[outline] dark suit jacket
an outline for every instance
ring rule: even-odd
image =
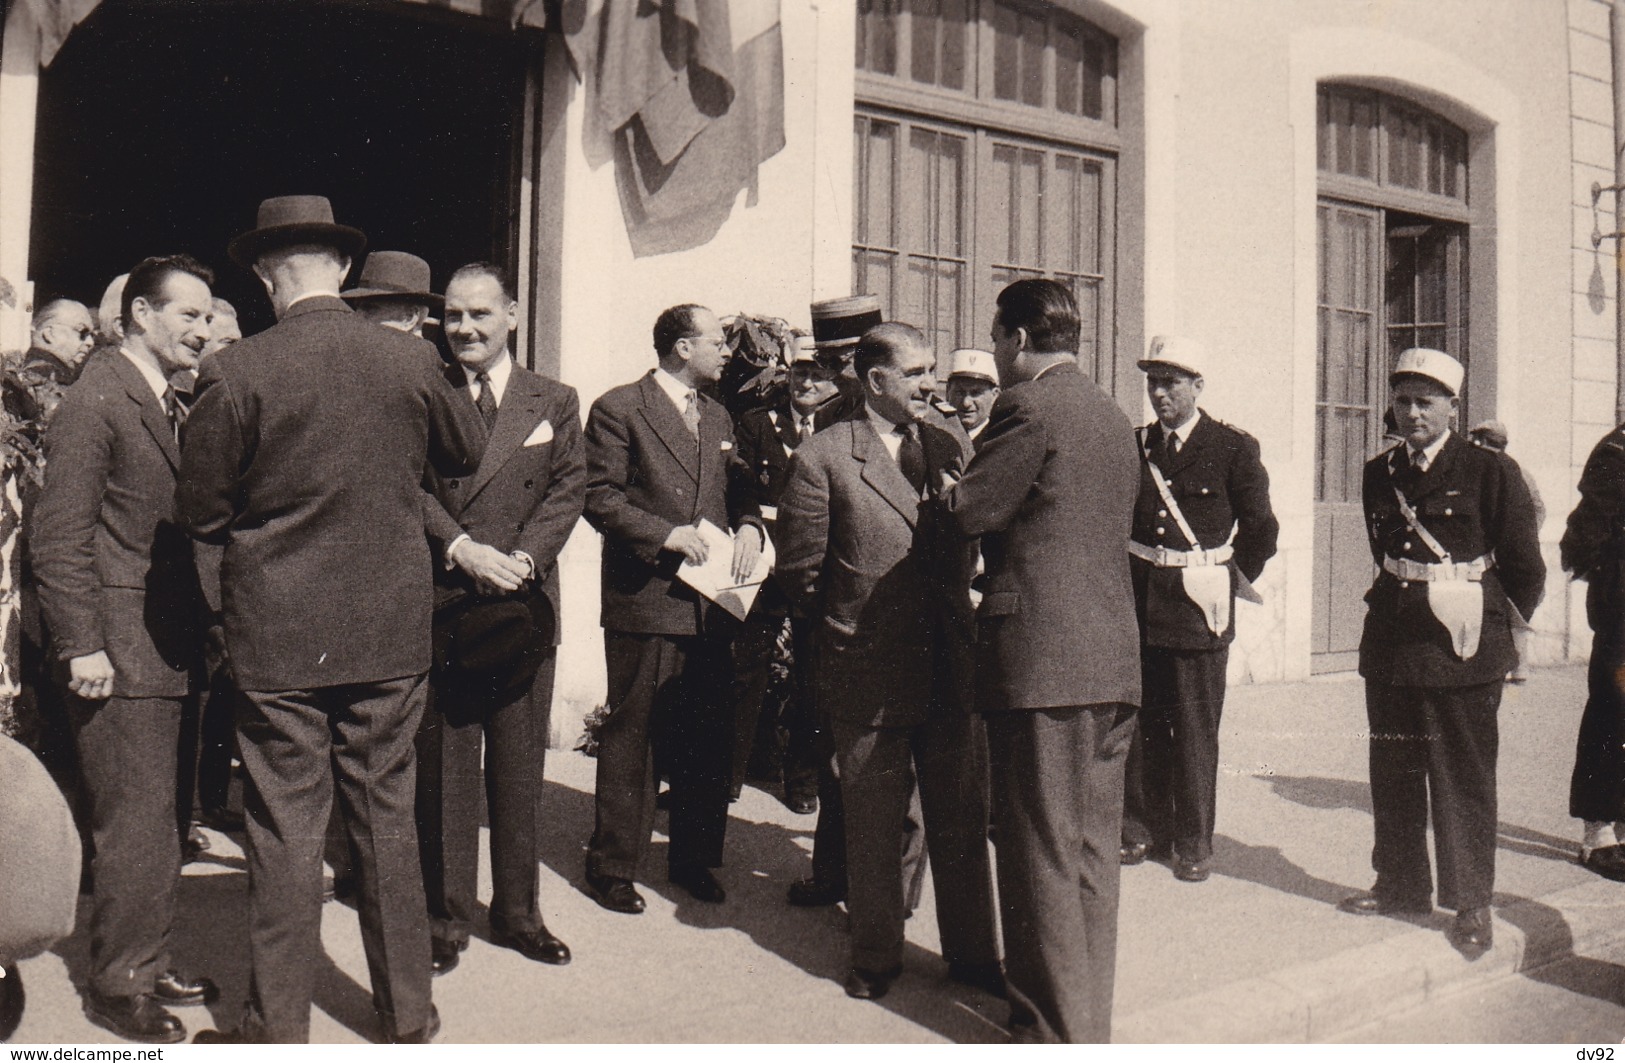
[[[796,426],[794,409],[787,400],[774,409],[760,408],[747,411],[738,418],[735,426],[738,458],[736,468],[745,489],[753,493],[761,506],[776,506],[788,483],[792,456],[801,442]],[[838,396],[814,412],[814,433],[855,415],[862,416],[863,405],[854,406],[842,396]]]
[[[1422,524],[1458,562],[1470,562],[1494,550],[1495,563],[1483,578],[1483,623],[1478,651],[1465,662],[1454,655],[1449,634],[1431,613],[1426,582],[1405,582],[1382,570],[1365,597],[1368,607],[1360,649],[1359,674],[1369,679],[1402,686],[1457,687],[1500,681],[1515,663],[1509,608],[1515,606],[1526,619],[1532,615],[1544,592],[1545,567],[1540,551],[1532,501],[1520,469],[1510,457],[1472,444],[1452,432],[1428,470],[1419,476],[1411,472],[1403,445],[1366,462],[1362,493],[1373,560],[1380,564],[1384,556],[1430,563],[1439,560],[1410,528],[1400,512],[1393,486],[1399,485]]]
[[[1612,429],[1596,444],[1587,459],[1578,487],[1580,500],[1568,518],[1560,546],[1563,568],[1588,583],[1586,601],[1589,624],[1595,632],[1616,631],[1625,623],[1625,424]]]
[[[963,480],[944,496],[947,509],[961,535],[981,538],[987,589],[978,611],[977,704],[978,710],[1047,708],[1109,703],[1140,704],[1140,651],[1127,549],[1142,465],[1130,423],[1108,396],[1072,363],[1061,363],[1038,378],[1002,389]]]
[[[780,581],[800,610],[819,619],[817,699],[834,717],[868,726],[905,726],[923,723],[934,700],[957,708],[964,699],[954,692],[953,675],[939,668],[955,624],[968,629],[971,556],[960,541],[946,542],[933,510],[920,500],[866,416],[845,421],[815,435],[797,450],[790,482],[781,501],[778,570]],[[928,489],[939,482],[942,470],[960,471],[971,452],[967,439],[936,419],[919,427],[926,460]]]
[[[699,440],[689,433],[676,407],[651,374],[606,392],[591,407],[585,433],[588,473],[586,518],[604,537],[602,556],[602,627],[619,632],[681,636],[699,634],[715,621],[717,609],[676,577],[681,555],[660,549],[674,527],[707,519],[724,530],[748,523],[761,524],[756,500],[736,486],[740,478],[728,468],[736,461],[732,422],[723,405],[700,393]]]
[[[1229,541],[1234,527],[1234,560],[1228,565],[1253,582],[1276,551],[1279,526],[1270,506],[1268,477],[1255,438],[1204,413],[1184,443],[1162,472],[1171,483],[1170,491],[1203,548],[1213,548]],[[1213,635],[1197,606],[1185,595],[1181,569],[1157,568],[1143,559],[1130,558],[1143,636],[1146,645],[1182,649],[1218,649],[1234,640],[1234,597],[1232,593],[1231,624],[1222,635]],[[1143,544],[1182,550],[1192,549],[1162,502],[1148,461],[1144,467],[1134,520],[1133,539]],[[1160,423],[1154,423],[1140,434],[1148,451],[1155,455],[1165,434]]]
[[[32,517],[31,558],[57,659],[66,660],[106,649],[115,669],[114,697],[178,697],[186,694],[199,657],[198,586],[190,540],[173,519],[179,449],[163,406],[136,366],[117,352],[90,367],[66,394],[45,436],[46,478]]]
[[[556,560],[584,509],[586,476],[578,400],[575,389],[515,365],[512,369],[484,455],[474,475],[457,479],[431,475],[433,494],[426,498],[426,523],[436,561],[437,605],[473,592],[473,579],[457,568],[447,569],[444,560],[445,549],[461,534],[504,553],[524,552],[536,567],[527,593],[541,631],[550,633],[549,645],[559,644],[560,590]],[[464,374],[459,367],[449,367],[450,380],[462,385]],[[548,438],[527,444],[537,434]]]
[[[317,297],[294,304],[275,327],[232,345],[204,362],[188,424],[178,498],[179,517],[199,539],[223,543],[221,585],[227,647],[241,690],[290,690],[379,681],[427,672],[430,662],[431,558],[424,530],[423,475],[427,464],[449,477],[474,471],[484,445],[485,428],[475,408],[445,381],[439,358],[428,343],[367,323],[336,298]]]

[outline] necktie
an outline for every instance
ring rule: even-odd
[[[684,423],[691,435],[698,439],[700,422],[700,414],[696,391],[691,389],[687,393],[682,418]]]
[[[485,372],[479,372],[476,376],[476,382],[481,390],[475,404],[488,429],[494,424],[497,416],[497,402],[495,398],[491,380]]]
[[[922,445],[919,439],[917,426],[911,424],[900,428],[901,440],[898,456],[899,465],[905,477],[918,495],[923,495],[926,481],[925,458]]]
[[[813,415],[808,414],[801,417],[798,424],[798,434],[800,439],[804,440],[810,437],[814,433],[813,420]]]
[[[1182,447],[1182,442],[1177,433],[1170,433],[1167,438],[1168,448],[1168,455],[1170,459],[1178,455]]]
[[[1409,454],[1411,466],[1418,475],[1426,472],[1428,465],[1428,458],[1425,451],[1418,451]]]
[[[1170,435],[1165,430],[1160,439],[1151,449],[1151,459],[1164,476],[1166,476],[1171,455],[1170,444]]]
[[[162,404],[171,428],[172,433],[178,446],[180,444],[185,417],[185,407],[180,403],[177,392],[173,384],[168,384],[163,394]]]

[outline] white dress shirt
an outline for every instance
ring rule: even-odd
[[[126,348],[120,347],[120,353],[136,367],[162,405],[165,394],[169,387],[169,382],[155,366],[137,357]]]
[[[904,426],[898,425],[877,414],[872,407],[866,406],[866,413],[871,424],[894,461],[899,460],[900,449],[905,430]]]
[[[692,395],[697,408],[698,399],[696,389],[685,384],[663,368],[657,368],[653,375],[655,381],[674,404],[680,416],[686,412]]]
[[[499,408],[504,397],[513,366],[513,360],[511,354],[505,350],[503,354],[490,368],[485,371],[490,379],[495,403]],[[470,396],[477,402],[480,395],[481,386],[476,379],[478,371],[466,366],[462,366],[470,391]]]
[[[1449,436],[1450,432],[1446,431],[1424,448],[1418,450],[1407,442],[1406,446],[1407,454],[1412,464],[1417,467],[1419,471],[1425,471],[1433,465]]]

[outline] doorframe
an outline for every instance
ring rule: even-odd
[[[0,36],[0,143],[7,147],[0,155],[0,277],[12,285],[17,299],[14,306],[0,305],[0,351],[25,349],[30,343],[33,287],[28,271],[32,215],[36,130],[40,66],[40,30],[29,3],[9,3]]]

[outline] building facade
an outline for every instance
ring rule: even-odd
[[[648,326],[662,307],[687,301],[806,323],[809,301],[864,290],[880,295],[890,315],[922,325],[940,350],[985,345],[994,294],[1017,276],[1053,276],[1071,285],[1087,318],[1082,363],[1137,421],[1149,421],[1135,360],[1157,332],[1200,337],[1213,353],[1203,408],[1259,437],[1282,527],[1281,549],[1260,584],[1265,606],[1240,606],[1232,680],[1269,682],[1351,670],[1371,567],[1358,509],[1359,466],[1379,445],[1388,364],[1406,345],[1442,346],[1470,367],[1463,421],[1499,419],[1546,501],[1547,597],[1535,619],[1537,664],[1583,658],[1589,641],[1580,600],[1556,563],[1556,546],[1587,451],[1614,422],[1618,371],[1615,249],[1612,194],[1614,129],[1608,4],[1602,0],[1229,0],[1221,5],[1159,0],[731,0],[733,23],[774,21],[782,42],[784,148],[767,157],[716,233],[696,248],[635,255],[614,162],[593,149],[595,114],[569,50],[569,17],[520,15],[514,2],[218,4],[205,34],[165,0],[14,0],[7,8],[0,87],[0,272],[29,296],[95,294],[141,252],[179,247],[214,261],[261,194],[321,190],[378,245],[424,253],[441,279],[462,260],[491,257],[517,265],[528,310],[520,356],[592,398],[653,365]],[[603,696],[596,537],[583,523],[564,553],[565,634],[554,728],[566,740]],[[208,167],[233,198],[199,221],[196,196],[128,182],[107,142],[168,158],[159,173]],[[311,49],[333,56],[345,76],[285,100]],[[167,46],[194,48],[191,72],[143,78],[142,59]],[[83,7],[48,66],[51,9]],[[252,302],[253,284],[237,276],[226,294]],[[24,313],[3,322],[14,346]]]

